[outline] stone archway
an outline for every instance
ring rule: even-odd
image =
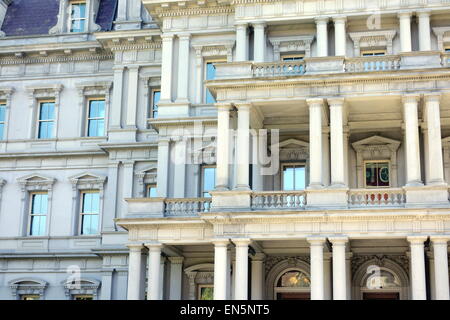
[[[278,281],[282,275],[289,271],[297,270],[303,273],[308,277],[310,277],[310,266],[306,258],[304,259],[300,257],[289,257],[284,259],[270,267],[266,262],[266,264],[270,269],[266,271],[266,299],[271,300],[275,300],[275,290]]]
[[[357,266],[356,270],[353,270],[352,293],[353,299],[358,300],[363,299],[363,294],[366,292],[378,292],[391,293],[398,292],[399,298],[401,300],[409,300],[409,282],[407,261],[401,257],[396,257],[396,260],[401,260],[401,263],[389,257],[383,256],[366,256],[359,258],[366,260]],[[373,279],[373,275],[375,272],[384,277],[389,276],[396,280],[394,285],[383,288],[368,287],[367,282]]]

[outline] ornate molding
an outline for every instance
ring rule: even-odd
[[[269,37],[269,41],[270,41],[273,47],[274,55],[274,60],[277,61],[281,59],[281,53],[288,52],[294,52],[305,51],[305,57],[311,57],[311,45],[316,35],[305,35],[303,36],[288,36],[284,37],[280,36],[274,37]]]
[[[381,254],[373,255],[362,255],[354,254],[351,260],[351,266],[352,274],[355,274],[360,267],[365,263],[373,260],[375,265],[381,267],[385,267],[388,260],[392,261],[396,263],[402,267],[407,274],[409,274],[409,258],[405,255],[385,255]]]
[[[388,55],[393,55],[393,39],[396,34],[396,30],[382,30],[378,31],[369,31],[353,32],[349,33],[350,38],[354,41],[354,53],[355,57],[359,57],[361,48],[385,48]]]

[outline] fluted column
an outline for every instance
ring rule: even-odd
[[[400,36],[401,48],[401,52],[409,52],[412,50],[411,39],[411,12],[403,12],[398,14],[400,26]]]
[[[126,124],[128,128],[136,129],[136,119],[138,100],[139,75],[139,66],[129,66],[128,69],[128,90],[127,95],[128,99],[127,100],[127,115]]]
[[[248,248],[250,243],[250,239],[234,239],[233,241],[236,247],[236,264],[235,293],[234,300],[247,300],[248,298]]]
[[[172,300],[181,300],[182,286],[182,279],[183,277],[182,270],[184,258],[182,257],[169,257],[170,265],[170,280],[169,299]]]
[[[320,188],[323,186],[322,167],[322,125],[323,99],[309,99],[306,101],[309,106],[309,125],[310,139],[309,143],[310,151],[310,183],[309,188]]]
[[[148,274],[147,279],[148,277],[147,292],[147,300],[160,300],[161,296],[161,287],[162,285],[160,277],[161,270],[161,253],[162,245],[160,244],[150,243],[144,245],[149,249],[148,260]]]
[[[227,275],[228,265],[229,264],[227,251],[229,242],[228,240],[218,240],[213,242],[214,246],[214,300],[227,300],[227,293],[228,279]]]
[[[266,27],[265,23],[253,23],[254,33],[254,61],[257,62],[265,62],[266,40],[265,27]]]
[[[124,67],[115,67],[114,69],[114,73],[113,96],[112,103],[111,118],[110,129],[121,129],[121,123],[123,92],[123,83]]]
[[[264,264],[265,254],[259,253],[252,258],[251,263],[251,300],[263,300],[264,298],[263,291],[264,293],[264,280],[265,276],[264,271]]]
[[[330,145],[332,158],[331,165],[331,187],[341,187],[345,186],[344,152],[344,144],[343,130],[344,98],[336,98],[334,99],[328,99],[328,103],[330,108],[330,137],[331,141]]]
[[[138,300],[141,298],[140,295],[141,290],[140,289],[142,282],[141,275],[142,273],[141,268],[142,264],[141,260],[142,256],[142,248],[143,248],[142,244],[128,244],[127,247],[129,248],[128,271],[128,277],[127,300]]]
[[[218,118],[217,133],[217,150],[221,151],[217,153],[216,166],[216,190],[228,190],[229,184],[229,167],[230,163],[229,159],[230,139],[230,114],[231,104],[224,104],[222,105],[217,105]]]
[[[251,104],[240,104],[236,106],[238,110],[238,119],[237,142],[236,148],[237,158],[237,184],[235,189],[240,190],[249,190],[249,179],[250,143],[250,116]]]
[[[403,113],[405,128],[405,137],[406,159],[406,172],[407,186],[413,186],[422,185],[421,177],[420,162],[419,132],[418,129],[418,102],[421,96],[417,95],[406,95],[402,97],[403,107]]]
[[[172,76],[173,72],[172,68],[173,64],[173,41],[174,35],[162,35],[162,52],[161,75],[161,97],[160,102],[171,102],[172,96]]]
[[[346,17],[335,17],[334,19],[333,17],[335,32],[335,55],[338,56],[346,56]]]
[[[316,33],[317,49],[317,56],[319,57],[323,57],[328,56],[328,29],[327,27],[329,18],[320,17],[322,18],[316,18],[316,29],[317,35]]]
[[[447,236],[432,236],[431,239],[433,247],[434,261],[435,300],[450,300],[449,282],[448,265],[448,243],[450,236],[446,235]]]
[[[247,24],[238,24],[240,25],[236,25],[236,61],[247,61],[248,59],[248,28]]]
[[[430,10],[425,10],[417,12],[417,13],[419,28],[419,47],[420,51],[427,51],[431,50],[431,40],[430,19]]]
[[[424,97],[424,117],[426,121],[426,143],[425,144],[426,148],[425,153],[427,168],[427,184],[444,184],[444,174],[441,136],[440,111],[440,94],[426,94]]]
[[[310,244],[310,254],[311,288],[311,300],[324,300],[324,269],[323,254],[324,244],[326,239],[323,237],[311,237],[306,239]]]
[[[177,81],[178,79],[177,88],[177,96],[176,103],[188,103],[188,91],[190,74],[189,73],[189,67],[190,63],[189,59],[190,51],[190,44],[191,34],[182,34],[178,36],[179,40],[178,66],[178,70]]]
[[[411,236],[406,239],[410,242],[411,260],[411,271],[410,280],[412,288],[412,300],[426,300],[427,297],[426,292],[425,262],[424,255],[424,241],[428,238],[425,236]]]
[[[333,277],[333,300],[347,300],[347,283],[346,278],[347,274],[346,265],[346,243],[348,242],[348,238],[344,237],[332,237],[328,239],[332,242],[332,247]]]

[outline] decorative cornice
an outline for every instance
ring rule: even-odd
[[[0,65],[6,65],[29,64],[34,64],[57,63],[72,62],[93,61],[97,61],[112,60],[114,56],[110,53],[102,53],[100,54],[93,54],[71,55],[63,55],[45,56],[29,57],[25,56],[21,57],[22,56],[0,58]]]

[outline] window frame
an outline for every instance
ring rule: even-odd
[[[379,189],[390,188],[392,187],[391,178],[391,161],[389,160],[364,160],[363,163],[363,174],[364,188],[369,189]],[[366,167],[367,163],[388,163],[389,173],[389,186],[367,186],[366,173]]]
[[[151,196],[150,196],[149,192],[151,188],[154,188],[156,190],[156,194],[157,192],[157,184],[155,183],[148,183],[147,185],[146,183],[145,190],[145,197],[148,198],[155,198]],[[157,194],[156,195],[155,197],[157,197]]]
[[[368,49],[364,50],[361,50],[360,52],[360,56],[363,57],[383,56],[385,56],[387,55],[387,50],[385,49]],[[376,55],[376,53],[384,53],[381,55]],[[369,55],[364,55],[366,54],[371,54]]]
[[[80,194],[79,203],[79,215],[78,234],[81,236],[95,236],[100,234],[101,230],[101,215],[102,199],[101,190],[97,189],[87,189],[83,190],[79,190]],[[88,213],[83,213],[84,201],[84,194],[94,194],[92,193],[97,193],[99,197],[99,208],[97,213],[96,214]],[[97,215],[98,217],[97,233],[84,234],[82,233],[83,227],[83,216],[85,215]]]
[[[40,295],[32,294],[21,294],[20,296],[20,300],[24,301],[41,300],[42,300]],[[34,299],[24,299],[27,297],[31,297]]]
[[[214,284],[198,284],[197,293],[197,300],[202,301],[207,301],[205,300],[201,300],[201,292],[203,288],[212,288],[213,290],[213,294],[214,292]]]
[[[33,192],[29,192],[28,215],[28,219],[27,236],[32,237],[43,237],[47,235],[48,227],[49,207],[50,201],[50,197],[49,192],[45,191],[31,191]],[[34,214],[32,213],[33,207],[33,197],[36,195],[47,195],[47,211],[45,215],[39,214]],[[43,234],[41,235],[33,235],[31,234],[32,226],[32,217],[35,216],[45,216],[46,218],[45,226],[45,230]]]
[[[94,295],[92,294],[72,294],[72,300],[80,300],[78,301],[87,300],[94,300]],[[91,298],[89,299],[76,299],[78,298]]]
[[[0,125],[3,125],[3,130],[0,130],[0,142],[6,140],[6,131],[5,133],[7,126],[7,117],[8,105],[7,101],[0,100],[0,109],[3,108],[4,108],[4,118],[2,122],[0,118]]]
[[[56,137],[57,114],[57,112],[56,99],[38,99],[37,102],[38,106],[37,115],[37,122],[35,135],[36,139],[41,140],[48,140],[55,139]],[[42,105],[46,103],[53,103],[53,109],[54,116],[53,120],[40,120],[41,112]],[[53,122],[53,126],[52,135],[51,137],[44,138],[40,138],[39,136],[40,128],[40,124],[43,122]]]
[[[204,59],[204,70],[203,75],[205,80],[214,80],[212,79],[207,79],[208,70],[207,66],[209,65],[207,64],[223,63],[227,63],[227,58],[207,58],[209,59]],[[204,104],[213,104],[217,102],[209,103],[207,102],[207,98],[208,88],[205,87],[207,86],[203,86],[203,99]]]
[[[283,191],[302,191],[306,190],[307,186],[307,174],[306,169],[307,171],[306,162],[307,161],[299,161],[301,162],[296,161],[294,162],[287,162],[281,163],[281,184],[280,189]],[[292,166],[296,167],[296,166],[300,167],[300,166],[304,168],[305,174],[305,188],[301,190],[296,190],[295,187],[295,178],[294,181],[294,190],[284,190],[284,168],[287,167],[292,167]]]
[[[87,107],[85,119],[85,129],[84,136],[87,137],[93,138],[106,137],[107,127],[106,128],[107,123],[106,122],[107,112],[106,97],[102,96],[90,96],[86,98],[87,103]],[[92,118],[92,119],[89,117],[91,104],[92,101],[103,101],[104,103],[104,117],[102,118]],[[89,133],[89,121],[92,120],[97,120],[99,119],[103,119],[104,123],[104,130],[103,135],[98,136],[100,135],[90,136]]]
[[[205,169],[209,168],[213,168],[215,169],[214,180],[214,186],[215,188],[216,180],[216,173],[217,167],[216,165],[206,164],[202,164],[201,167],[201,173],[200,178],[201,176],[200,187],[200,198],[211,198],[209,197],[205,197],[204,194],[205,193],[204,188],[204,179],[205,175],[204,173]],[[214,189],[207,191],[213,191]]]
[[[296,61],[303,61],[305,58],[305,54],[297,53],[299,54],[293,54],[295,53],[289,54],[289,53],[287,54],[280,54],[280,60],[281,62]],[[293,60],[283,60],[286,58],[299,58],[301,59]]]
[[[72,34],[83,33],[87,32],[88,26],[88,16],[89,18],[88,6],[87,1],[79,0],[74,0],[69,2],[69,6],[68,11],[69,9],[68,20],[68,32]],[[85,6],[85,17],[83,18],[73,18],[72,13],[72,9],[74,5],[78,5],[80,4],[84,4]],[[72,31],[72,22],[76,20],[80,20],[78,21],[84,20],[84,30],[80,31]]]
[[[149,110],[148,119],[156,119],[159,117],[155,117],[154,115],[155,109],[154,111],[155,101],[154,96],[156,92],[159,92],[161,95],[161,88],[151,88],[150,91],[150,106]],[[157,112],[159,112],[159,106],[156,111]]]

